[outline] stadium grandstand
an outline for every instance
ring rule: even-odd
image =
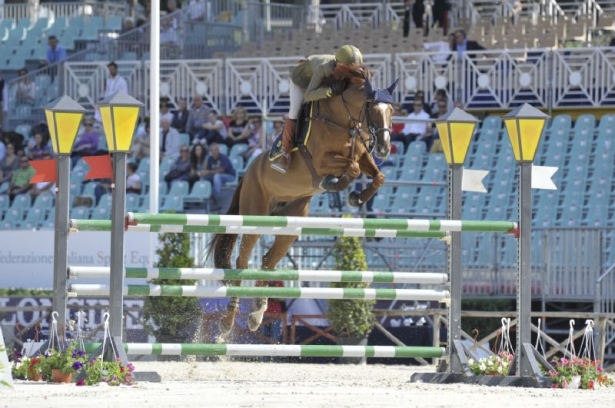
[[[481,118],[466,164],[468,168],[490,170],[485,185],[489,194],[464,193],[463,219],[515,220],[517,216],[516,165],[500,116],[525,102],[544,110],[551,116],[539,147],[537,164],[559,167],[553,179],[559,190],[533,190],[532,268],[536,271],[533,294],[543,310],[549,302],[555,309],[572,301],[578,310],[612,313],[615,288],[615,168],[615,56],[611,40],[615,35],[615,2],[608,0],[509,0],[497,3],[478,0],[450,0],[444,31],[434,9],[426,5],[422,28],[406,15],[403,2],[306,2],[267,3],[225,0],[162,1],[160,82],[161,116],[172,123],[185,102],[189,112],[196,98],[227,127],[262,123],[261,133],[267,136],[279,131],[281,116],[288,108],[289,68],[308,54],[329,53],[349,42],[362,49],[376,86],[385,86],[399,78],[395,124],[400,132],[419,93],[436,115],[438,90],[444,90],[450,102]],[[1,123],[6,158],[11,144],[16,157],[36,158],[32,151],[39,151],[49,141],[42,106],[65,93],[90,111],[86,121],[95,130],[83,128],[79,134],[103,132],[93,109],[108,87],[111,61],[127,84],[128,93],[142,101],[149,100],[149,28],[147,5],[116,1],[41,2],[36,8],[28,4],[0,4],[0,65],[5,96]],[[395,142],[393,154],[381,165],[388,181],[369,205],[357,211],[371,217],[443,218],[446,214],[446,160],[425,141]],[[463,241],[464,295],[512,298],[516,295],[517,244],[514,238],[498,234],[468,234]],[[160,164],[160,211],[205,212],[224,211],[224,201],[253,158],[249,144],[231,143],[220,147],[237,172],[217,194],[211,182],[167,178],[176,158],[164,158]],[[446,246],[440,242],[384,240],[364,244],[371,270],[425,271],[444,268]],[[0,184],[0,229],[54,229],[54,198],[49,190],[11,196],[11,179],[4,174]],[[71,177],[71,218],[110,219],[111,199],[104,182],[83,182],[86,164],[75,155]],[[328,242],[302,238],[291,258],[319,268],[334,268]],[[149,159],[135,150],[132,161],[143,188],[127,197],[127,211],[148,211]],[[314,216],[356,212],[345,205],[346,192],[314,197],[310,212]],[[458,52],[451,48],[459,35],[479,44],[481,49]],[[178,128],[180,144],[195,149],[190,128]],[[134,138],[147,138],[147,111]],[[98,137],[97,154],[106,152],[105,137]],[[66,51],[56,60],[57,47]],[[237,110],[248,118],[242,123]]]

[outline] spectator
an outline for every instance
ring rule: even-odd
[[[263,145],[265,141],[265,137],[263,135],[262,121],[260,117],[255,118],[250,120],[250,135],[248,139],[248,149],[243,156],[246,162],[262,153],[263,149]]]
[[[463,59],[463,54],[467,51],[476,51],[485,50],[485,48],[476,41],[471,40],[467,40],[465,30],[457,30],[454,34],[454,41],[452,50],[456,52],[459,60]],[[470,58],[475,58],[475,54],[471,54]]]
[[[213,187],[213,191],[214,199],[220,196],[221,191],[223,184],[230,182],[235,180],[235,175],[236,173],[229,159],[224,155],[220,153],[220,147],[215,143],[210,146],[210,154],[207,158],[206,163],[206,167],[202,178],[211,182]]]
[[[16,105],[29,105],[31,106],[35,104],[35,100],[36,92],[34,83],[28,74],[28,70],[24,68],[24,69],[19,70],[18,74],[19,78],[16,85],[16,90],[15,99]]]
[[[417,90],[415,93],[414,99],[420,99],[423,103],[423,110],[429,115],[431,115],[431,110],[430,105],[426,102],[425,98],[425,94],[423,90]]]
[[[2,128],[3,120],[7,114],[8,110],[8,87],[5,82],[5,80],[2,74],[2,71],[0,71],[0,129]]]
[[[410,20],[411,18],[413,1],[411,0],[406,0],[404,3],[404,9],[403,30],[403,37],[407,37],[409,36],[410,26]]]
[[[453,101],[449,97],[445,89],[438,89],[434,95],[434,102],[430,110],[432,112],[439,112],[440,102],[444,102],[447,106],[448,113],[454,109],[454,105]]]
[[[190,0],[188,7],[188,12],[190,21],[205,21],[206,17],[206,5],[204,0]]]
[[[103,94],[100,98],[101,100],[109,97],[120,91],[128,94],[128,86],[126,81],[118,72],[118,67],[115,62],[111,62],[107,65],[108,69],[109,75],[106,80],[105,90]],[[96,109],[95,114],[95,119],[99,122],[101,122],[100,114],[98,109]]]
[[[273,123],[273,127],[272,132],[268,135],[264,148],[266,149],[270,149],[273,145],[277,137],[278,137],[282,134],[284,122],[286,119],[285,117],[283,121],[274,121]]]
[[[180,155],[172,166],[168,173],[164,177],[164,179],[167,183],[170,189],[172,181],[188,181],[190,176],[191,164],[189,147],[186,145],[182,145],[180,149]]]
[[[35,132],[33,139],[33,143],[28,145],[28,156],[30,160],[39,160],[43,159],[47,155],[51,156],[51,149],[48,145],[48,139],[43,136],[42,132]]]
[[[61,62],[67,59],[67,51],[63,46],[59,44],[59,41],[56,36],[52,35],[48,37],[48,46],[46,54],[46,60],[41,63],[41,65],[46,65]]]
[[[173,112],[173,117],[171,122],[171,126],[176,129],[181,133],[187,133],[187,124],[190,112],[187,109],[187,102],[185,98],[181,98],[178,103],[178,109],[174,114]]]
[[[209,109],[203,105],[203,101],[201,95],[195,95],[193,98],[193,105],[190,111],[186,129],[193,139],[196,137],[197,133],[204,132],[203,126],[208,120]]]
[[[178,36],[177,29],[174,25],[176,22],[174,18],[170,16],[165,16],[161,18],[160,25],[160,43],[163,45],[178,45]]]
[[[74,166],[81,157],[95,155],[98,151],[98,147],[100,139],[100,135],[98,131],[93,128],[93,119],[84,119],[84,131],[74,145],[71,155],[72,165]]]
[[[434,0],[433,11],[434,26],[437,22],[443,31],[443,35],[446,36],[448,29],[448,15],[451,9],[451,5],[450,0]]]
[[[19,156],[16,154],[14,145],[11,143],[6,143],[6,155],[4,159],[0,161],[0,184],[10,181],[12,177],[14,172],[18,169],[20,161],[19,160]]]
[[[30,166],[28,158],[24,156],[19,158],[20,167],[16,170],[15,170],[11,178],[9,186],[9,194],[11,202],[17,194],[18,195],[27,193],[30,189],[31,185],[30,181],[35,174],[34,167]]]
[[[181,141],[179,132],[175,129],[170,126],[170,122],[166,119],[161,119],[161,128],[160,132],[161,136],[160,151],[160,160],[167,158],[175,160],[180,156],[180,145]]]
[[[190,184],[190,188],[192,188],[193,184],[201,178],[205,176],[204,171],[206,168],[206,160],[207,154],[205,146],[198,144],[192,148],[190,156],[190,175],[188,180]]]
[[[167,101],[161,101],[160,106],[160,120],[162,123],[162,119],[166,119],[171,125],[173,121],[173,114],[169,109],[169,105]]]
[[[227,132],[226,143],[230,149],[234,144],[244,144],[248,143],[248,138],[250,137],[250,133],[248,128],[249,124],[246,111],[242,108],[236,108],[233,113],[233,117],[229,125]]]
[[[406,152],[410,143],[416,140],[424,140],[427,136],[427,128],[429,116],[423,109],[423,102],[419,99],[415,99],[413,105],[414,110],[406,118],[413,121],[406,123],[401,134],[399,134],[393,137],[393,141],[401,141],[404,145],[404,152]]]
[[[423,22],[425,10],[424,0],[413,0],[412,9],[412,18],[416,28],[422,28],[424,27]]]
[[[193,143],[203,143],[204,140],[208,144],[216,143],[225,144],[227,135],[226,127],[223,121],[218,118],[215,112],[210,111],[208,115],[207,120],[202,126],[202,128],[196,135]]]
[[[143,132],[138,132],[133,141],[130,153],[130,157],[135,160],[138,161],[145,157],[148,157],[150,153],[150,125],[149,120],[146,120],[143,128]]]
[[[139,195],[142,191],[142,184],[140,176],[137,172],[137,168],[138,168],[137,164],[133,162],[128,162],[127,167],[126,194],[135,194]]]

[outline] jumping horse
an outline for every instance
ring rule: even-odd
[[[346,66],[344,70],[335,70],[331,82],[342,81],[340,94],[312,103],[310,113],[305,122],[309,129],[309,135],[298,151],[293,151],[294,156],[286,175],[271,169],[268,154],[264,152],[252,162],[236,189],[227,213],[233,215],[307,216],[311,197],[326,191],[340,191],[346,189],[351,182],[362,173],[373,179],[362,191],[349,193],[349,205],[358,206],[370,199],[384,182],[385,177],[378,168],[372,156],[372,149],[377,157],[385,158],[389,155],[393,108],[392,94],[397,84],[396,80],[388,89],[372,89],[369,70],[365,67],[350,69]],[[214,264],[216,268],[230,269],[232,252],[238,236],[234,234],[216,234],[209,244],[209,256],[214,255]],[[274,243],[262,259],[262,270],[273,270],[296,240],[297,236],[276,236]],[[260,235],[243,235],[236,261],[236,269],[247,269],[251,253]],[[220,332],[225,334],[231,331],[238,309],[239,298],[231,298],[220,322]],[[255,331],[261,324],[267,305],[267,298],[253,299],[253,309],[249,316],[248,323],[250,330]],[[226,281],[227,285],[241,285],[238,281]],[[261,286],[266,283],[256,282]]]

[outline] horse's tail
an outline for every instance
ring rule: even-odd
[[[230,268],[232,252],[236,243],[237,235],[235,234],[215,234],[208,245],[207,255],[207,259],[211,259],[212,253],[214,256],[214,266],[217,268]],[[243,180],[241,178],[234,193],[232,200],[226,213],[228,215],[239,215],[239,203]]]

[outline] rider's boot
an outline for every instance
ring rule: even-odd
[[[293,142],[295,135],[295,120],[287,119],[286,120],[283,132],[282,143],[281,155],[272,162],[271,167],[276,170],[282,173],[286,173],[290,164],[291,158],[291,154]]]

